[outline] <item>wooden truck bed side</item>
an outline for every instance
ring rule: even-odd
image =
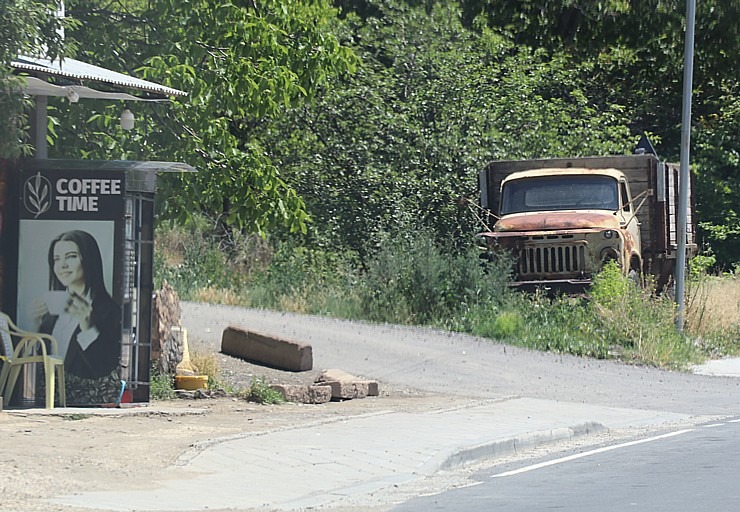
[[[481,205],[497,216],[500,197],[501,182],[512,173],[527,170],[551,168],[584,168],[597,169],[614,168],[624,173],[629,182],[633,199],[633,207],[641,206],[638,211],[637,216],[640,223],[642,250],[644,256],[651,258],[675,258],[678,193],[678,166],[674,164],[663,164],[653,154],[639,155],[545,159],[517,161],[493,161],[478,175],[481,194]],[[695,228],[693,212],[693,201],[690,197],[687,227],[687,245],[691,251],[695,247]],[[493,221],[489,219],[490,226]]]

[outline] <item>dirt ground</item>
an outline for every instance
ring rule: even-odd
[[[337,421],[353,416],[388,410],[420,411],[451,407],[466,402],[463,398],[424,394],[415,390],[392,389],[380,383],[380,396],[315,405],[301,404],[262,405],[231,397],[154,401],[147,405],[118,409],[69,409],[46,412],[42,410],[7,410],[0,413],[0,465],[2,472],[0,483],[0,510],[19,512],[48,512],[56,510],[74,512],[75,508],[63,507],[45,502],[45,498],[78,492],[135,487],[166,478],[168,468],[189,457],[213,440],[245,433],[257,433]],[[310,383],[321,371],[291,373],[257,366],[220,354],[223,377],[233,385],[250,382],[254,377],[285,384]]]

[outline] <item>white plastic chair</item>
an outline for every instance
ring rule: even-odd
[[[3,352],[0,359],[3,363],[0,373],[0,392],[6,401],[10,400],[19,376],[20,370],[23,365],[40,363],[44,365],[46,392],[46,400],[45,405],[47,409],[54,408],[55,384],[59,384],[59,403],[60,407],[66,407],[66,398],[63,359],[58,353],[58,347],[56,339],[50,335],[25,331],[18,328],[5,313],[0,312],[0,346]],[[13,349],[12,338],[18,338],[18,342]]]

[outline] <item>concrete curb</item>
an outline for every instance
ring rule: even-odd
[[[455,469],[470,464],[518,454],[535,448],[563,441],[608,431],[607,427],[597,422],[587,422],[567,428],[559,428],[548,430],[525,433],[512,437],[498,440],[460,449],[450,454],[440,456],[445,458],[436,468],[432,467],[435,461],[431,461],[424,469],[434,471]]]
[[[209,410],[202,408],[189,408],[185,409],[173,408],[169,409],[165,408],[151,408],[147,406],[140,407],[104,408],[76,408],[72,407],[48,409],[41,408],[19,409],[5,409],[5,413],[12,415],[23,417],[28,416],[47,416],[75,418],[99,416],[104,417],[143,416],[179,416],[202,415],[206,414]]]

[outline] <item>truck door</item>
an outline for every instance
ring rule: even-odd
[[[636,205],[632,203],[632,200],[628,184],[625,178],[621,178],[619,183],[620,193],[620,209],[617,214],[620,222],[620,226],[628,232],[632,239],[632,247],[630,251],[631,254],[641,254],[641,248],[640,225],[636,213]]]

